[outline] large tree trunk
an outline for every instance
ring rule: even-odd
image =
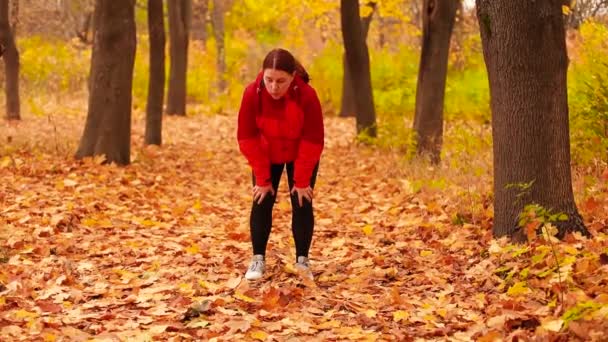
[[[4,49],[3,59],[5,66],[5,76],[6,118],[10,120],[20,120],[20,108],[19,85],[19,72],[20,68],[19,55],[15,42],[13,32],[9,20],[9,0],[0,0],[0,43]]]
[[[167,113],[170,115],[186,115],[186,89],[188,54],[189,32],[190,26],[191,4],[191,0],[172,0],[168,2],[170,41],[170,61],[169,82],[167,100]]]
[[[508,235],[518,241],[524,240],[525,234],[518,224],[518,217],[525,205],[537,204],[556,213],[568,214],[568,220],[554,223],[559,229],[559,237],[570,231],[578,231],[588,234],[575,204],[571,182],[568,105],[567,96],[567,73],[568,61],[561,5],[561,0],[531,1],[493,0],[477,0],[477,15],[481,32],[483,52],[489,78],[492,115],[494,165],[494,236],[498,237]],[[528,189],[519,185],[532,183]]]
[[[221,94],[225,91],[227,86],[226,81],[226,65],[225,42],[224,15],[225,11],[224,6],[224,0],[214,0],[213,4],[212,19],[213,32],[216,45],[216,68],[218,85],[218,93]]]
[[[163,7],[163,0],[148,0],[148,26],[150,43],[149,76],[148,92],[146,114],[145,145],[153,144],[158,145],[162,145],[162,120],[164,96],[165,70],[165,37]]]
[[[105,155],[106,161],[124,165],[130,163],[130,148],[132,88],[133,70],[136,46],[136,36],[134,16],[134,0],[97,0],[95,6],[94,33],[95,37],[93,47],[90,76],[90,89],[88,111],[85,127],[76,156],[78,158],[97,155]]]
[[[358,0],[341,0],[341,18],[342,32],[344,43],[345,55],[352,79],[353,88],[355,97],[357,129],[358,133],[365,133],[372,137],[376,137],[376,122],[371,81],[369,54],[367,46],[363,35],[361,22],[359,14],[359,5]]]
[[[342,92],[340,116],[343,117],[350,117],[355,116],[355,100],[353,90],[352,80],[346,59],[345,55],[343,55],[343,69]],[[370,26],[373,15],[377,6],[375,2],[371,2],[367,4],[372,8],[372,12],[367,16],[361,19],[362,30],[363,32],[363,39],[366,41]]]
[[[443,126],[443,114],[445,87],[447,71],[448,56],[451,36],[458,7],[459,0],[423,0],[422,21],[423,38],[417,84],[415,114],[413,127],[416,133],[418,155],[429,156],[433,163],[439,163],[442,142]]]

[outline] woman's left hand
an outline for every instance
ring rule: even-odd
[[[313,189],[309,186],[305,188],[299,188],[294,186],[292,189],[291,193],[292,195],[297,194],[298,198],[298,203],[301,208],[303,205],[303,198],[307,199],[310,202],[312,202],[313,196]]]

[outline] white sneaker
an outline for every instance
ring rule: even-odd
[[[264,255],[259,254],[253,256],[250,264],[244,277],[248,280],[256,280],[262,278],[265,268],[265,266]]]
[[[308,279],[312,280],[314,279],[313,274],[310,268],[309,261],[308,257],[302,256],[297,256],[297,261],[295,265],[296,270],[304,277],[308,278]]]

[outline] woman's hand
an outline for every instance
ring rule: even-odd
[[[313,194],[313,189],[309,186],[305,188],[299,188],[294,186],[291,192],[292,195],[297,193],[299,206],[302,207],[303,205],[303,198],[307,199],[310,202],[312,202]]]
[[[261,204],[267,195],[270,193],[271,196],[274,196],[275,192],[272,186],[273,185],[261,186],[257,186],[257,185],[253,187],[253,195],[254,201],[258,203],[256,204]]]

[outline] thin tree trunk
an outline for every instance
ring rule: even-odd
[[[147,105],[146,112],[146,120],[145,143],[147,145],[151,144],[162,145],[162,122],[165,76],[165,37],[163,7],[163,0],[148,0],[148,24],[150,44],[150,62]]]
[[[207,32],[207,24],[209,21],[209,0],[201,0],[193,2],[193,20],[191,32],[192,38],[198,40],[202,41],[201,47],[206,50]]]
[[[342,92],[340,116],[343,117],[350,117],[355,116],[355,101],[353,91],[352,79],[350,73],[347,63],[345,55],[343,53],[343,71]],[[366,40],[368,35],[369,29],[373,15],[376,9],[376,2],[371,2],[367,4],[372,8],[372,12],[367,16],[361,19],[362,30],[363,32],[364,40]]]
[[[170,61],[169,82],[167,98],[167,113],[170,115],[180,115],[184,116],[186,114],[187,76],[188,50],[191,7],[191,0],[172,0],[168,2],[170,42]]]
[[[225,13],[223,0],[213,0],[212,22],[213,30],[216,46],[217,55],[216,56],[216,68],[218,84],[218,93],[223,94],[225,91],[227,86],[226,79],[226,65],[225,42],[224,13]]]
[[[525,233],[518,223],[519,216],[525,205],[536,204],[554,212],[567,214],[569,219],[553,223],[559,228],[559,237],[563,237],[567,232],[576,231],[589,234],[576,207],[571,183],[567,80],[568,59],[566,50],[564,24],[560,0],[534,1],[490,0],[477,0],[477,15],[480,27],[484,58],[489,76],[492,116],[494,166],[494,236],[510,236],[517,241],[525,240]]]
[[[20,68],[19,53],[16,46],[14,37],[9,20],[9,0],[0,0],[0,43],[4,48],[4,53],[3,57],[5,68],[5,86],[6,108],[6,118],[10,120],[20,120],[20,107],[19,84],[19,72]]]
[[[422,46],[416,93],[416,107],[413,127],[416,133],[418,155],[429,156],[433,163],[439,163],[442,142],[443,126],[443,111],[449,46],[459,0],[423,0],[422,20],[423,26]]]
[[[96,0],[94,13],[95,19],[94,38],[90,77],[90,89],[88,111],[85,127],[76,156],[78,158],[99,155],[104,155],[107,162],[114,162],[121,165],[130,164],[131,107],[132,99],[131,94],[136,45],[136,37],[134,15],[134,0]]]
[[[359,5],[358,0],[341,0],[341,16],[342,32],[344,43],[345,55],[352,79],[353,88],[355,96],[357,129],[357,133],[365,133],[372,137],[376,137],[376,122],[371,81],[369,54],[367,46],[363,35],[361,22],[359,14]]]

